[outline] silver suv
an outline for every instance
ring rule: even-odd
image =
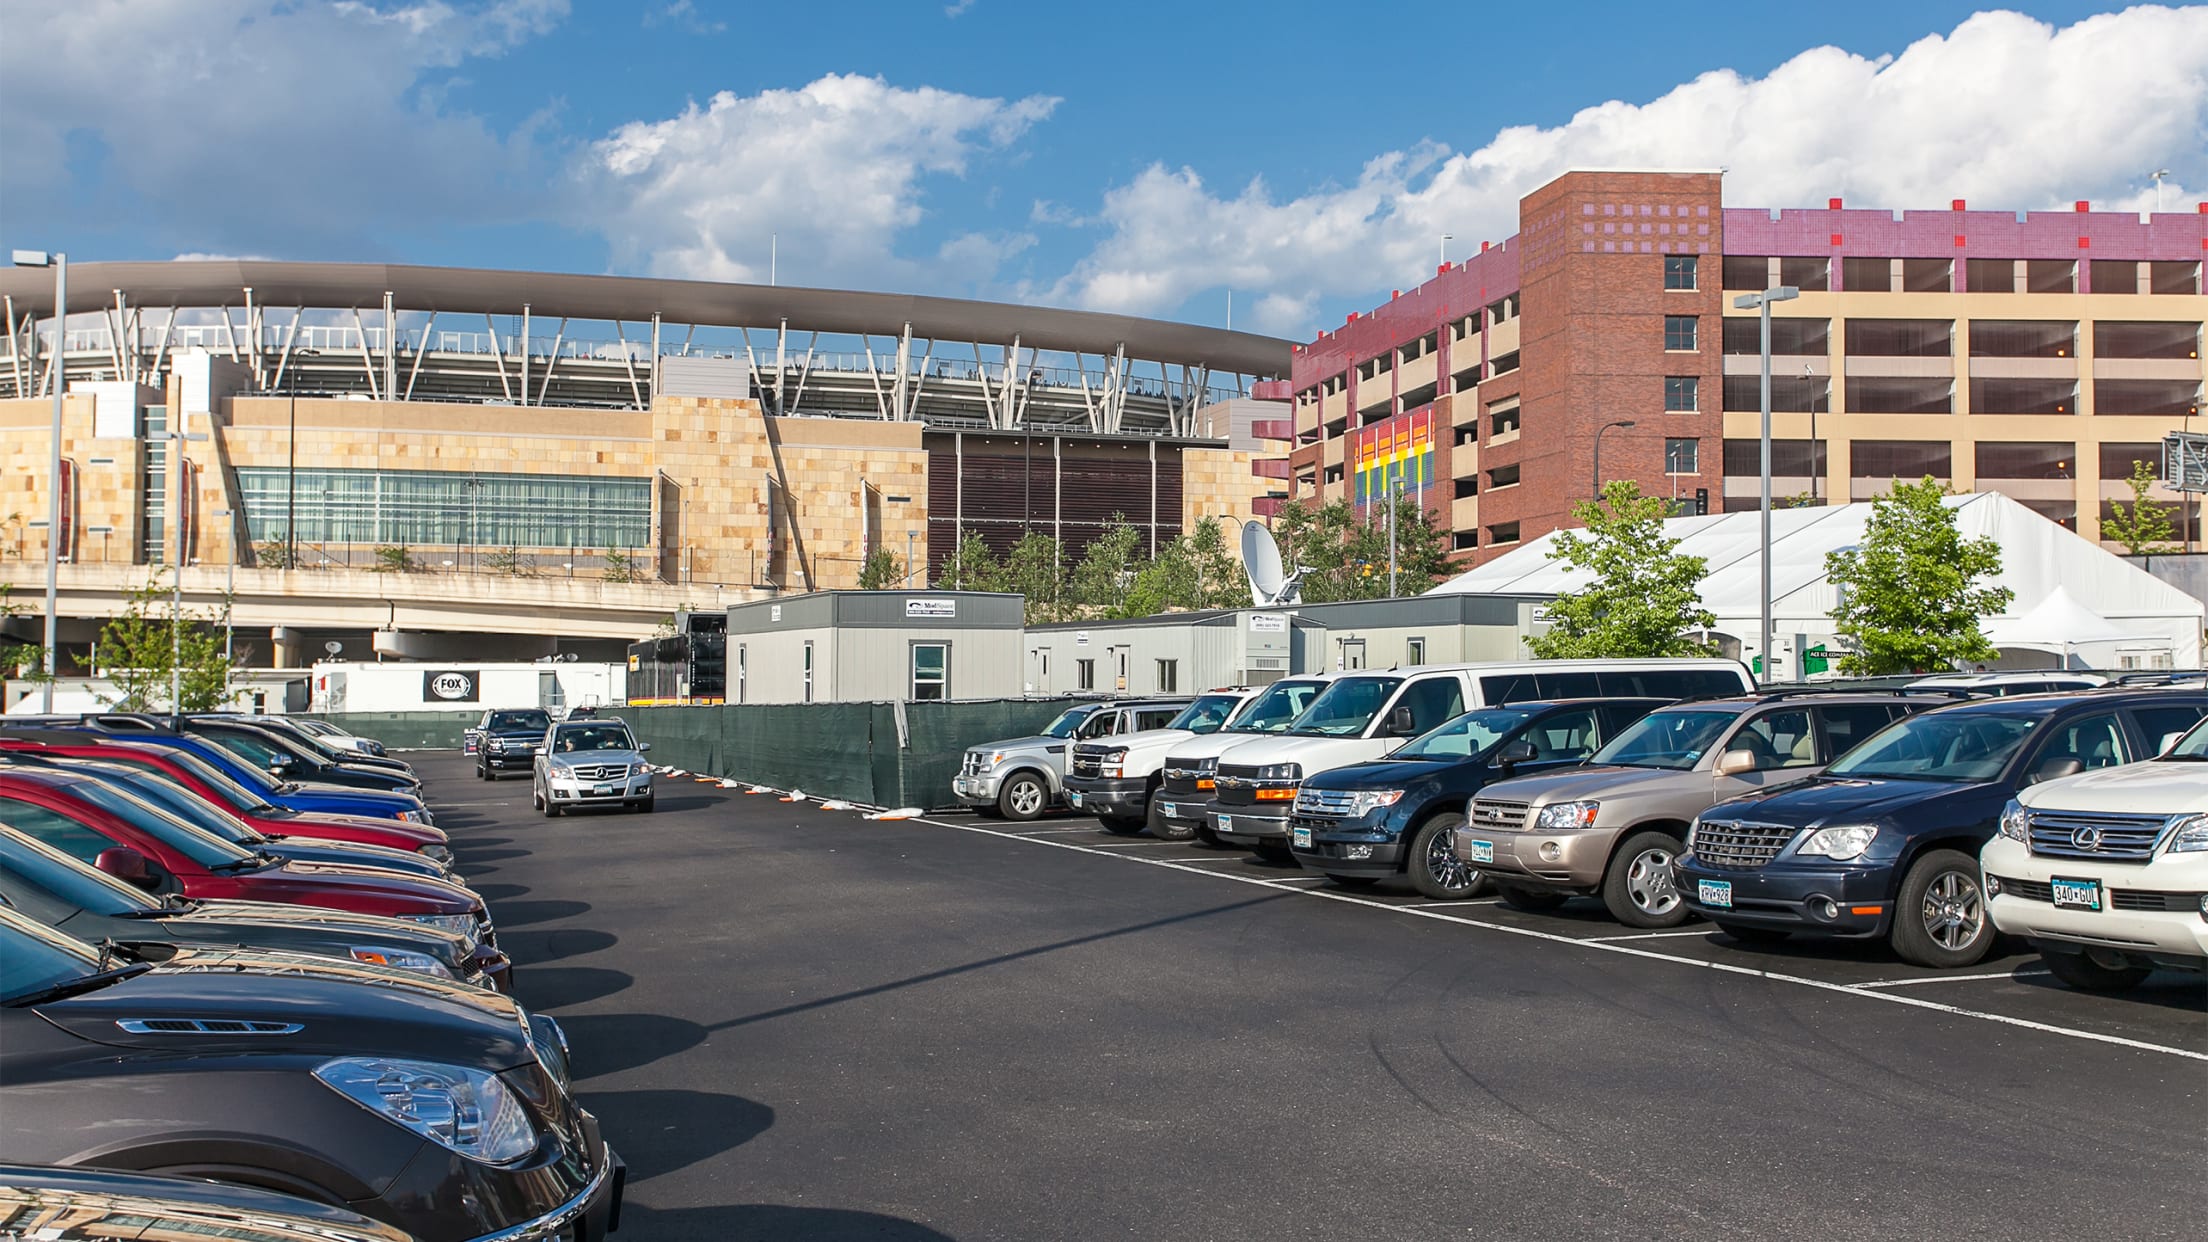
[[[595,717],[556,723],[547,730],[533,761],[533,805],[550,819],[568,809],[587,806],[616,806],[643,812],[653,811],[655,799],[651,775],[643,756],[651,744],[638,742],[626,723],[618,717]]]
[[[1574,895],[1599,895],[1615,919],[1635,928],[1664,928],[1682,923],[1691,915],[1673,886],[1672,865],[1694,818],[1719,802],[1818,774],[1826,764],[1902,715],[1953,700],[1944,694],[1778,692],[1750,697],[1685,702],[1651,712],[1615,736],[1581,767],[1497,782],[1478,792],[1454,841],[1459,859],[1492,876],[1505,903],[1521,910],[1552,910]]]
[[[983,815],[1021,821],[1033,820],[1063,800],[1072,742],[1162,728],[1194,700],[1190,697],[1080,703],[1066,709],[1039,734],[987,743],[967,749],[951,786],[960,802]]]

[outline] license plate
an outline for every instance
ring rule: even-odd
[[[1297,848],[1309,849],[1313,847],[1313,832],[1308,826],[1297,826],[1292,831],[1292,845]]]
[[[1223,832],[1228,831],[1232,831],[1233,817],[1229,815],[1221,815],[1217,817],[1217,830]]]
[[[2067,879],[2056,877],[2051,879],[2051,897],[2053,906],[2098,912],[2104,908],[2100,881],[2096,879]]]
[[[602,784],[595,787],[595,793],[598,795],[610,795],[618,792],[617,787],[610,784]]]
[[[1731,881],[1697,880],[1697,899],[1703,905],[1718,908],[1729,909],[1733,906]]]
[[[1160,815],[1165,818],[1179,818],[1178,804],[1168,802],[1160,803]]]
[[[1078,808],[1083,805],[1084,795],[1077,791],[1069,792],[1069,801],[1071,806]]]
[[[1485,840],[1469,839],[1464,842],[1466,854],[1469,861],[1481,863],[1493,863],[1495,855],[1493,843]]]

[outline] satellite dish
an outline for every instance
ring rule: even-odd
[[[1248,520],[1242,526],[1241,548],[1254,606],[1261,607],[1300,603],[1300,571],[1285,571],[1279,548],[1270,531],[1260,521]]]
[[[333,656],[340,654],[343,648],[341,642],[334,640],[330,640],[323,644],[326,653]]]

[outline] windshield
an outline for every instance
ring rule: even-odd
[[[104,916],[125,916],[161,909],[162,905],[141,891],[20,832],[0,820],[0,871],[35,889],[43,891],[61,903]]]
[[[1202,695],[1172,719],[1165,727],[1206,734],[1218,731],[1232,714],[1240,700],[1237,695]]]
[[[2182,761],[2208,761],[2208,718],[2204,718],[2173,745],[2163,759]]]
[[[1860,778],[1907,778],[1955,782],[1988,780],[1997,776],[2048,715],[2046,711],[2029,714],[1949,711],[1914,716],[1895,723],[1863,742],[1827,769],[1827,775]]]
[[[228,732],[220,732],[203,735],[215,744],[263,769],[292,760],[296,756],[287,749],[280,748],[271,740]]]
[[[1348,736],[1362,733],[1403,680],[1395,677],[1351,677],[1334,682],[1322,692],[1288,732],[1295,735]]]
[[[191,825],[121,790],[89,778],[70,783],[68,793],[130,824],[209,869],[232,866],[253,861],[254,854]]]
[[[1083,721],[1097,709],[1092,706],[1082,706],[1067,709],[1041,731],[1041,735],[1054,738],[1070,738]]]
[[[522,710],[518,711],[498,711],[491,713],[489,727],[493,730],[531,730],[540,732],[550,727],[549,715],[542,710]]]
[[[119,784],[145,802],[197,828],[235,844],[258,839],[258,834],[247,824],[161,775],[96,764],[87,774],[97,774],[97,778]]]
[[[262,796],[249,790],[197,756],[183,751],[168,751],[164,758],[186,771],[234,811],[247,812],[272,808]],[[138,770],[166,775],[160,765],[149,756],[121,748],[111,748],[114,753],[101,755],[101,761],[125,765]]]
[[[554,734],[550,749],[559,753],[567,753],[598,750],[633,750],[634,746],[629,731],[619,723],[584,727],[563,727]]]
[[[1279,682],[1270,687],[1247,704],[1231,718],[1226,732],[1278,733],[1286,730],[1305,712],[1323,689],[1323,683],[1303,682]]]
[[[1483,754],[1508,736],[1531,717],[1532,713],[1513,709],[1485,709],[1471,712],[1451,720],[1393,752],[1388,758],[1464,759]]]
[[[34,923],[13,912],[0,909],[0,1005],[97,972],[99,968],[98,956],[87,946]]]
[[[1592,756],[1591,764],[1684,770],[1693,768],[1726,728],[1741,717],[1733,711],[1671,710],[1651,713],[1627,728]]]

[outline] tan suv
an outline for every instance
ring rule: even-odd
[[[1459,859],[1492,876],[1505,903],[1521,910],[1552,910],[1574,895],[1599,895],[1617,920],[1640,929],[1676,926],[1690,916],[1673,886],[1672,868],[1693,818],[1719,802],[1818,773],[1827,763],[1903,714],[1953,700],[1953,695],[1784,691],[1757,696],[1685,702],[1652,712],[1617,735],[1582,767],[1492,783],[1474,798],[1454,843]]]

